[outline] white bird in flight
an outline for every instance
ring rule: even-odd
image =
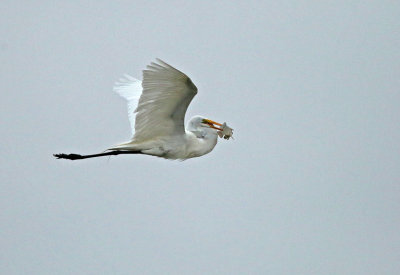
[[[232,129],[228,126],[200,116],[192,116],[185,130],[184,123],[185,113],[191,101],[197,93],[197,89],[188,76],[158,58],[156,62],[152,62],[143,72],[143,82],[127,75],[114,85],[114,91],[127,100],[128,106],[128,113],[133,135],[131,140],[108,149],[102,153],[89,155],[71,154],[53,154],[56,158],[73,160],[120,154],[145,154],[170,159],[178,159],[183,160],[204,155],[212,151],[217,143],[218,136],[228,139],[232,136]]]

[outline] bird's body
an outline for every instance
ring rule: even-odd
[[[201,156],[208,153],[213,150],[213,149],[217,143],[217,134],[212,133],[199,139],[194,133],[187,131],[185,135],[167,136],[162,136],[138,143],[133,140],[129,142],[118,145],[107,150],[114,151],[124,150],[133,151],[139,151],[144,154],[161,157],[168,159],[186,159]]]
[[[56,154],[56,158],[75,159],[80,159],[107,155],[128,154],[144,154],[171,159],[185,159],[202,156],[212,151],[217,143],[218,133],[226,130],[221,127],[231,128],[200,116],[191,118],[185,130],[184,126],[184,117],[189,104],[197,93],[197,88],[190,79],[183,73],[164,62],[158,59],[158,63],[151,63],[143,73],[143,82],[127,75],[118,82],[114,88],[115,92],[126,99],[128,103],[128,114],[132,129],[132,137],[130,141],[116,145],[108,149],[103,153],[91,155],[63,154]]]

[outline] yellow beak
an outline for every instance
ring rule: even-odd
[[[222,128],[217,127],[214,125],[221,126],[222,126],[222,124],[209,119],[204,119],[203,122],[204,123],[208,124],[210,127],[211,128],[221,131],[222,131]]]

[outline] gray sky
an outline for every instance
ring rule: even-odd
[[[1,155],[0,274],[396,274],[400,268],[400,110],[400,1],[236,1],[199,1],[191,3],[186,1],[2,1],[0,11]],[[235,129],[235,141],[220,140],[214,151],[203,157],[182,162],[143,156],[121,156],[72,162],[53,159],[52,154],[61,152],[94,153],[130,138],[130,129],[124,100],[111,92],[113,84],[124,72],[141,78],[141,70],[157,56],[188,74],[200,90],[189,108],[187,117],[200,114],[217,121],[225,121]]]

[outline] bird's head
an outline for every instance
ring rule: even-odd
[[[195,116],[190,119],[188,126],[188,130],[192,130],[191,131],[195,130],[214,129],[218,131],[222,131],[222,128],[219,126],[222,126],[222,124],[206,118],[199,116]]]
[[[199,116],[194,116],[189,122],[187,129],[188,130],[194,133],[198,137],[204,137],[208,135],[211,136],[217,136],[217,135],[221,138],[228,139],[232,138],[233,133],[233,129],[228,126],[225,122],[222,124],[206,118]]]

